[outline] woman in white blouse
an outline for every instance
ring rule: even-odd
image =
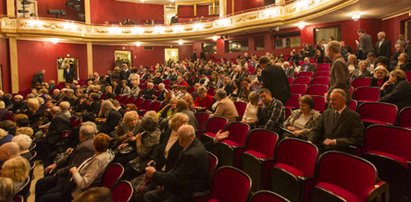
[[[257,92],[256,91],[252,91],[248,96],[249,103],[248,101],[242,120],[243,123],[247,123],[248,124],[252,127],[258,122],[257,111],[258,113],[258,108],[259,96]]]

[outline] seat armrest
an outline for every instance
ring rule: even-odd
[[[384,181],[379,181],[373,186],[375,187],[370,188],[367,193],[367,201],[369,202],[378,201],[385,202],[389,202],[389,184]]]

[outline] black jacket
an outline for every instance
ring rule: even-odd
[[[411,106],[411,86],[406,79],[399,81],[394,84],[383,92],[383,97],[381,97],[379,101],[384,102],[395,104],[399,109],[400,110],[405,107],[410,106]]]
[[[288,79],[285,74],[284,70],[282,68],[271,66],[273,65],[268,64],[264,69],[262,73],[263,87],[269,89],[271,93],[274,98],[278,99],[284,104],[289,97],[291,96],[289,86]]]

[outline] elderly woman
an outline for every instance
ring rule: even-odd
[[[235,121],[237,120],[238,114],[238,113],[235,106],[233,102],[230,98],[227,97],[227,95],[226,91],[222,89],[218,89],[216,93],[217,102],[216,103],[216,109],[213,115],[211,116],[221,116],[227,118],[230,122]]]
[[[42,123],[43,123],[45,114],[43,110],[43,108],[41,108],[39,102],[37,98],[31,98],[27,100],[28,111],[26,113],[29,118],[31,126],[35,131]]]
[[[14,185],[14,189],[16,193],[20,191],[23,187],[25,183],[29,178],[30,165],[29,161],[22,157],[16,157],[10,159],[5,162],[4,163],[1,170],[0,177],[7,177],[13,180]]]
[[[5,202],[9,202],[13,201],[13,198],[15,194],[17,191],[14,190],[14,186],[13,181],[9,178],[4,177],[0,177],[0,201]]]
[[[5,143],[8,142],[10,142],[12,140],[13,136],[14,135],[9,134],[8,132],[1,128],[0,129],[0,146]]]
[[[125,114],[122,121],[120,123],[116,128],[116,137],[118,140],[118,141],[122,142],[130,137],[131,137],[137,134],[141,129],[141,120],[139,120],[139,116],[137,112],[135,111],[129,111],[125,113]]]
[[[242,118],[242,122],[245,123],[249,124],[251,126],[255,126],[255,125],[258,121],[258,115],[257,117],[258,109],[259,95],[256,91],[252,91],[249,95],[248,98],[249,102],[247,104],[244,114]]]
[[[29,160],[32,158],[32,155],[29,149],[32,143],[32,138],[31,140],[30,136],[23,134],[21,134],[14,137],[13,136],[12,142],[16,142],[19,146],[20,150],[20,156],[21,156],[26,159]]]
[[[370,86],[373,87],[380,87],[387,81],[389,77],[388,78],[389,73],[387,69],[382,65],[378,65],[377,68],[375,68],[374,72],[372,80],[371,78]]]
[[[181,113],[186,114],[189,118],[189,125],[191,125],[196,129],[198,124],[193,111],[189,110],[187,103],[187,102],[181,99],[177,101],[176,110],[177,113]]]
[[[358,64],[358,66],[359,68],[354,70],[351,76],[353,79],[360,78],[371,77],[372,75],[367,69],[367,62],[365,60],[361,60]]]
[[[291,133],[287,134],[293,137],[297,137],[303,139],[307,139],[308,135],[310,134],[311,130],[317,126],[321,117],[321,115],[318,111],[314,110],[314,102],[313,98],[309,95],[303,95],[299,100],[299,109],[293,111],[290,117],[284,122],[284,127]]]
[[[197,93],[198,95],[194,102],[195,108],[200,111],[210,109],[211,106],[213,102],[213,98],[212,96],[207,94],[207,89],[204,87],[200,87],[197,89]]]
[[[132,80],[134,81],[131,81],[132,88],[131,89],[130,96],[138,97],[138,96],[140,92],[139,84],[136,80]]]
[[[411,86],[408,82],[406,78],[406,75],[404,71],[400,69],[396,69],[392,71],[391,71],[389,75],[389,80],[384,83],[381,87],[380,89],[382,92],[382,96],[379,101],[382,102],[386,102],[394,104],[396,104],[400,111],[403,107],[411,106]]]
[[[130,88],[127,84],[128,84],[127,81],[128,80],[122,80],[121,83],[121,93],[119,93],[123,96],[127,96],[131,93],[131,89]]]
[[[114,131],[115,127],[117,126],[120,121],[122,117],[120,113],[118,112],[113,104],[110,100],[104,100],[101,105],[100,111],[99,113],[99,117],[98,121],[101,121],[102,123],[99,128],[99,132],[109,134]]]
[[[159,93],[157,99],[159,101],[164,101],[166,99],[168,91],[165,87],[165,84],[164,83],[160,83],[158,86],[158,91]]]
[[[347,64],[350,75],[352,75],[352,74],[356,68],[357,69],[358,69],[357,64],[357,58],[354,54],[350,54],[349,56],[348,54],[347,63]]]
[[[171,98],[168,104],[162,109],[158,112],[160,118],[165,119],[167,119],[172,116],[175,112],[176,106],[178,100],[179,99],[174,97],[172,98]]]

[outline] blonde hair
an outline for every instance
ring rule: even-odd
[[[29,175],[30,168],[30,164],[27,159],[26,159],[22,157],[16,157],[8,160],[4,162],[1,172],[0,176],[3,177],[7,177],[11,178],[14,182],[23,182],[28,179]]]
[[[16,135],[24,134],[29,136],[32,137],[34,133],[33,129],[30,127],[19,127],[21,128],[17,128],[16,131],[15,135],[18,136]]]
[[[124,115],[123,121],[124,119],[125,124],[129,124],[132,120],[140,118],[139,117],[139,116],[137,112],[135,111],[127,111]]]
[[[17,135],[12,138],[12,142],[16,142],[19,146],[20,150],[20,152],[30,149],[29,148],[32,143],[32,140],[29,135],[23,134],[19,134],[21,135]]]
[[[180,113],[175,113],[170,119],[168,123],[171,130],[176,131],[183,125],[187,124],[189,120],[189,118],[186,114]]]
[[[30,111],[34,111],[38,109],[39,109],[39,102],[37,98],[29,98],[27,101],[28,109],[29,107]]]
[[[15,193],[18,190],[14,190],[14,186],[13,182],[10,178],[4,177],[0,177],[0,201],[5,201],[7,202],[12,201],[13,198]]]
[[[149,117],[153,118],[154,121],[158,123],[159,121],[159,116],[155,111],[151,110],[149,111],[147,111],[144,115],[143,117]]]
[[[2,139],[7,136],[8,132],[1,128],[0,129],[0,139]]]

